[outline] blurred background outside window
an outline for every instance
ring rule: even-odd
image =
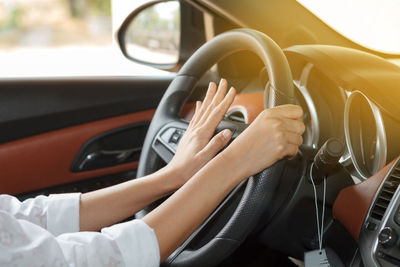
[[[151,0],[0,0],[0,78],[15,77],[72,76],[83,76],[114,75],[121,76],[144,75],[170,75],[169,73],[129,61],[123,57],[113,37],[116,30],[129,13],[136,8]],[[400,24],[400,0],[355,0],[351,1],[343,0],[296,0],[299,2],[337,31],[358,43],[370,48],[385,52],[400,54],[400,35],[398,31]],[[161,45],[153,42],[144,44],[136,43],[142,50]],[[169,9],[155,11],[161,16]],[[138,36],[139,32],[135,30],[135,42],[139,42]],[[392,59],[395,63],[400,64],[399,59]],[[167,47],[168,49],[176,51],[176,47]],[[176,35],[174,39],[178,40]]]
[[[180,17],[180,5],[178,1],[169,1],[171,2],[158,3],[141,11],[128,26],[126,34],[126,51],[128,55],[137,60],[144,62],[159,64],[176,65],[179,59],[180,39],[181,26]]]
[[[164,72],[129,61],[124,58],[113,38],[113,33],[127,15],[134,9],[149,0],[55,0],[0,0],[0,78],[15,77],[69,76],[126,75],[167,75]]]

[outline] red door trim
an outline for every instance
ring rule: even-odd
[[[83,144],[93,137],[99,134],[116,128],[143,121],[151,121],[155,110],[148,110],[83,124],[30,137],[0,145],[0,193],[17,194],[89,178],[127,171],[137,168],[138,162],[134,162],[106,168],[76,173],[72,173],[70,169],[72,162]]]

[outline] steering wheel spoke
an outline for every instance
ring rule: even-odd
[[[188,126],[188,123],[183,121],[174,121],[163,126],[157,134],[152,145],[153,150],[155,151],[158,156],[160,156],[165,163],[169,163],[172,159],[176,152],[178,145]]]
[[[241,122],[238,122],[225,119],[223,119],[217,127],[215,133],[216,134],[225,129],[229,129],[232,131],[233,135],[232,134],[232,139],[234,139],[245,130],[248,126],[249,125]]]
[[[178,145],[188,126],[188,123],[185,121],[174,121],[163,126],[157,134],[152,145],[152,147],[155,152],[165,163],[169,163],[172,159],[176,152]],[[225,129],[229,129],[232,131],[233,135],[232,139],[236,138],[248,125],[243,123],[226,120],[223,120],[218,126],[214,134],[216,134]]]

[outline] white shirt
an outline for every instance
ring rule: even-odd
[[[0,266],[110,266],[158,266],[160,258],[158,243],[155,233],[147,224],[140,220],[135,220],[104,228],[99,232],[79,232],[79,208],[80,194],[61,194],[48,197],[41,196],[21,202],[14,197],[7,195],[0,195]]]

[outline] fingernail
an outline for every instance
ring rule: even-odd
[[[225,139],[230,139],[232,135],[232,133],[229,129],[225,129],[224,131],[223,129],[223,135]]]
[[[230,93],[234,91],[235,89],[236,88],[232,87],[230,88],[228,93]]]
[[[226,82],[227,81],[223,78],[221,78],[220,83],[221,84]]]
[[[216,87],[215,83],[214,82],[210,82],[209,84],[208,91],[209,91]]]

